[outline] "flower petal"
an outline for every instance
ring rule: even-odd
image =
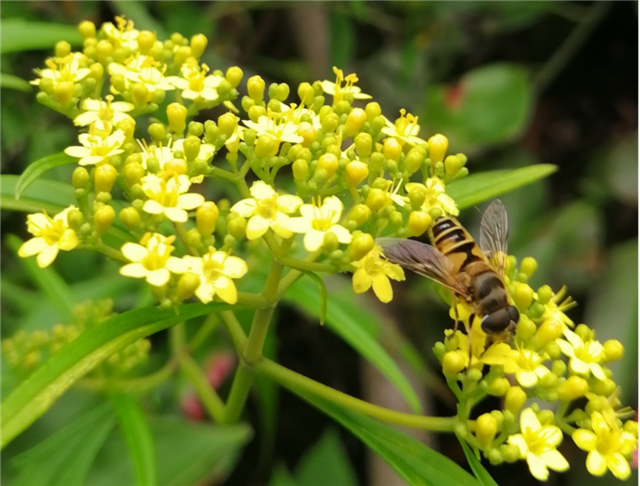
[[[258,200],[268,199],[269,198],[276,194],[275,193],[274,189],[269,185],[262,181],[256,181],[252,186],[250,190],[251,195]]]
[[[393,291],[389,280],[387,276],[381,273],[374,273],[372,276],[373,289],[375,294],[381,302],[386,303],[390,302],[393,297]]]
[[[178,195],[178,207],[185,210],[192,210],[200,206],[204,203],[205,199],[201,194],[193,193]]]
[[[222,277],[217,278],[213,283],[216,293],[222,300],[230,304],[235,304],[237,301],[237,290],[233,281],[229,278],[225,276],[220,276]]]
[[[523,432],[527,430],[536,431],[540,430],[541,425],[537,416],[535,412],[531,408],[527,408],[521,413],[520,420],[520,427]]]
[[[334,233],[340,243],[346,244],[350,243],[352,239],[352,235],[347,229],[340,225],[334,224],[329,230],[329,232]]]
[[[29,240],[23,243],[19,249],[18,254],[21,257],[27,257],[32,256],[41,252],[46,249],[48,245],[42,237],[37,237]]]
[[[562,432],[560,428],[556,426],[552,425],[546,425],[541,427],[539,435],[545,442],[547,446],[554,447],[560,444],[563,438]]]
[[[298,233],[306,233],[311,230],[311,220],[304,217],[289,217],[286,225],[287,229],[293,232]]]
[[[120,268],[120,274],[124,276],[135,278],[142,278],[146,276],[148,272],[142,264],[138,263],[131,263],[124,266]]]
[[[175,208],[165,208],[164,213],[168,219],[174,222],[178,222],[183,223],[188,220],[188,213],[183,209],[173,207]]]
[[[371,288],[372,284],[372,279],[370,275],[369,275],[364,268],[360,268],[353,274],[352,283],[353,289],[355,293],[359,294],[363,293],[367,291]]]
[[[602,476],[606,473],[607,467],[607,462],[603,456],[596,450],[593,450],[587,455],[586,466],[589,473],[595,476]]]
[[[147,200],[144,204],[142,210],[149,214],[160,214],[164,212],[164,208],[161,204],[154,200]]]
[[[538,456],[532,453],[528,453],[526,459],[530,470],[532,475],[537,479],[541,481],[545,481],[549,478],[549,473],[546,465],[544,461]]]
[[[596,436],[593,432],[583,429],[577,429],[572,433],[572,437],[577,446],[581,449],[586,451],[590,451],[595,449],[597,440]]]
[[[246,235],[249,240],[254,240],[261,237],[266,233],[269,228],[269,221],[263,217],[257,214],[252,216],[247,223],[246,231]]]
[[[303,203],[302,199],[297,196],[291,195],[282,195],[277,198],[277,203],[280,207],[279,209],[284,212],[288,213],[292,213],[296,211]]]
[[[169,270],[165,268],[161,268],[147,273],[146,279],[148,283],[154,286],[162,286],[166,284],[170,278],[170,274]]]
[[[253,198],[244,199],[239,201],[231,207],[230,211],[236,213],[242,217],[246,218],[252,215],[255,211],[257,207],[257,202]]]
[[[594,376],[595,377],[599,380],[605,380],[606,376],[603,369],[601,365],[597,363],[589,363],[589,368]]]
[[[212,284],[208,282],[204,281],[203,283],[202,280],[200,285],[197,289],[195,293],[198,298],[204,303],[207,303],[212,301],[215,294],[215,290]]]
[[[224,260],[223,265],[223,271],[228,277],[236,279],[243,277],[247,273],[248,269],[247,265],[245,261],[237,257],[229,256]]]
[[[623,480],[627,479],[631,473],[628,461],[624,457],[621,453],[615,453],[607,456],[607,465],[608,467],[616,478]]]
[[[312,252],[318,250],[321,246],[323,242],[324,238],[325,232],[319,231],[312,228],[305,234],[303,241],[304,246],[308,251]]]
[[[321,210],[323,215],[330,215],[331,221],[333,223],[337,223],[340,219],[343,209],[343,205],[339,198],[335,196],[330,196],[324,199]]]
[[[587,374],[589,371],[589,367],[585,362],[578,358],[574,357],[570,359],[569,366],[569,367],[574,373],[579,374]]]
[[[557,339],[556,342],[560,348],[563,353],[567,356],[572,357],[575,355],[575,351],[573,346],[568,342],[564,340],[560,339]]]
[[[66,229],[60,238],[57,244],[59,248],[65,251],[69,251],[77,247],[79,243],[78,237],[74,230],[70,229]]]
[[[569,469],[569,465],[567,461],[562,454],[558,451],[554,449],[543,453],[540,457],[543,460],[547,467],[553,470],[561,472]]]
[[[534,387],[538,380],[538,376],[534,372],[530,371],[521,371],[516,373],[516,378],[520,385],[526,388]]]
[[[520,458],[523,459],[525,458],[528,451],[528,447],[526,442],[522,434],[514,434],[516,435],[509,436],[507,442],[510,444],[515,445],[518,449],[520,454]]]
[[[40,268],[44,268],[50,265],[55,259],[57,255],[59,250],[57,245],[50,245],[40,252],[37,257],[37,262]]]
[[[147,248],[135,243],[130,243],[128,242],[123,245],[121,249],[122,252],[127,259],[133,262],[139,262],[149,254]]]

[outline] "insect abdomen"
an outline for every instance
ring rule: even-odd
[[[466,230],[455,220],[445,217],[439,217],[431,228],[432,242],[437,249],[451,260],[454,265],[457,272],[465,272],[468,265],[475,262],[484,261],[484,256],[481,250]]]
[[[483,314],[487,315],[499,309],[506,307],[508,304],[505,287],[500,278],[492,270],[488,270],[476,275],[473,279],[473,285],[474,295],[478,302]]]

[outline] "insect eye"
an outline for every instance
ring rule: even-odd
[[[517,324],[519,320],[520,315],[518,310],[513,306],[508,306],[507,309],[509,316],[513,322]]]

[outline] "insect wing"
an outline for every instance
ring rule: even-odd
[[[499,276],[504,278],[507,260],[508,236],[508,216],[505,208],[501,201],[496,199],[489,206],[485,211],[482,218],[479,242],[480,247],[487,257],[493,268]]]
[[[416,273],[439,283],[459,295],[467,295],[469,290],[457,280],[452,262],[444,255],[434,247],[417,241],[397,238],[380,238],[375,241],[388,260]]]

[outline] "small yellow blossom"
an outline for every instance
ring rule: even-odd
[[[141,150],[140,154],[142,161],[142,166],[147,170],[147,163],[150,158],[154,158],[158,161],[159,167],[162,170],[165,164],[173,159],[173,150],[171,141],[165,146],[147,145],[145,140],[137,140],[139,146]]]
[[[407,144],[411,146],[414,145],[426,144],[426,141],[418,137],[420,131],[420,127],[418,124],[418,117],[411,114],[407,114],[405,109],[401,109],[400,112],[401,116],[393,123],[389,120],[385,118],[386,126],[381,129],[382,133],[390,137],[396,138],[400,143],[402,145]]]
[[[562,431],[555,425],[542,425],[532,408],[527,408],[520,415],[520,427],[521,433],[513,435],[508,438],[508,443],[518,447],[521,459],[525,459],[533,476],[540,481],[547,481],[549,474],[548,469],[559,471],[566,471],[569,467],[568,462],[556,448],[562,442]]]
[[[427,178],[425,184],[415,183],[408,183],[404,186],[407,193],[411,192],[412,189],[421,187],[425,190],[426,194],[425,202],[422,204],[421,210],[428,213],[432,209],[436,207],[440,208],[445,214],[456,216],[460,213],[454,200],[450,196],[446,194],[444,182],[437,177]]]
[[[516,349],[511,349],[509,353],[502,357],[496,356],[492,357],[491,361],[484,361],[488,364],[502,364],[506,373],[515,373],[516,379],[520,385],[526,388],[530,388],[536,385],[540,378],[551,372],[541,363],[549,359],[548,355],[545,353],[540,354],[532,350],[517,346]]]
[[[150,100],[156,90],[170,91],[175,89],[175,87],[164,74],[166,70],[166,65],[159,63],[152,56],[139,55],[128,59],[125,65],[114,62],[109,64],[109,73],[112,75],[118,74],[124,76],[127,82],[141,83],[148,89]],[[119,94],[112,85],[111,87],[113,93]]]
[[[185,222],[189,219],[187,211],[195,209],[203,203],[205,199],[201,194],[193,193],[187,193],[191,184],[187,176],[182,175],[173,177],[167,181],[153,174],[150,174],[142,178],[142,189],[149,199],[143,204],[143,210],[150,214],[163,214],[169,219],[174,222]]]
[[[586,462],[587,469],[593,476],[603,476],[608,468],[616,478],[623,480],[628,478],[631,472],[629,464],[625,456],[637,449],[638,439],[632,434],[616,426],[611,426],[599,412],[593,412],[591,416],[591,423],[593,431],[578,429],[573,432],[572,437],[578,447],[589,452]]]
[[[188,63],[184,63],[181,69],[182,77],[174,76],[168,77],[167,80],[182,91],[182,98],[195,100],[200,98],[209,101],[215,101],[219,96],[216,89],[224,79],[220,76],[208,75],[209,69],[207,65],[202,64],[201,68]]]
[[[473,324],[473,332],[471,333],[472,343],[472,348],[471,367],[482,365],[502,364],[511,351],[511,347],[507,344],[503,342],[498,342],[494,343],[485,351],[486,334],[482,330],[480,326],[480,321],[476,320]],[[458,349],[454,351],[459,354],[465,368],[469,367],[469,336],[459,331],[455,331],[458,341]],[[454,330],[446,330],[445,335],[449,336],[454,335]],[[459,320],[464,322],[460,315],[459,313]]]
[[[321,129],[321,124],[320,117],[316,112],[311,109],[305,108],[302,103],[299,106],[294,103],[289,105],[280,101],[281,113],[284,118],[298,126],[305,122],[301,120],[305,116],[312,120],[309,122],[313,129],[317,130]]]
[[[175,236],[166,237],[160,234],[145,233],[139,244],[133,243],[125,243],[122,247],[121,251],[128,260],[132,262],[120,268],[120,272],[122,275],[135,278],[145,278],[150,285],[157,286],[164,286],[169,280],[170,276],[170,272],[167,266],[167,262],[174,248],[171,244],[175,241]]]
[[[80,126],[85,126],[101,120],[104,124],[109,124],[114,125],[124,120],[134,120],[128,113],[135,108],[133,104],[121,101],[117,102],[113,102],[113,95],[106,95],[106,102],[100,99],[85,99],[82,104],[82,107],[85,112],[77,116],[74,120],[74,124]]]
[[[268,115],[259,116],[257,123],[247,120],[242,121],[248,127],[256,131],[257,136],[267,135],[278,143],[285,142],[289,142],[294,144],[303,142],[303,137],[297,134],[299,126],[289,118],[290,114],[286,116],[282,114],[275,113],[268,109]]]
[[[564,329],[563,333],[568,340],[558,339],[556,342],[564,354],[569,357],[569,368],[573,373],[584,375],[590,372],[599,380],[604,380],[606,376],[602,367],[599,363],[604,358],[603,347],[598,341],[592,339],[585,341],[575,333],[568,329]]]
[[[269,185],[261,181],[257,181],[250,188],[251,198],[244,199],[236,203],[230,210],[245,218],[249,218],[246,229],[246,235],[249,240],[253,240],[259,238],[265,234],[269,228],[284,239],[292,237],[292,231],[288,228],[289,214],[293,213],[304,203],[298,196],[288,195],[280,195]]]
[[[200,148],[198,154],[195,158],[201,160],[208,161],[212,159],[215,153],[215,145],[206,143],[201,143]],[[171,146],[172,153],[173,152],[181,151],[184,155],[184,143],[185,139],[177,139]]]
[[[565,285],[544,305],[545,310],[540,320],[542,322],[548,319],[554,319],[559,322],[562,323],[564,328],[571,328],[576,327],[574,323],[564,312],[576,305],[572,298],[569,296],[565,297],[567,289]]]
[[[41,78],[30,81],[31,85],[39,85],[41,80],[47,78],[51,80],[54,86],[60,83],[65,82],[77,83],[87,77],[90,72],[90,68],[80,68],[79,57],[72,54],[60,59],[48,59],[45,63],[48,68],[40,70],[36,69],[35,71]]]
[[[361,89],[354,84],[358,82],[357,74],[350,74],[345,77],[342,70],[334,66],[333,71],[336,75],[336,83],[326,80],[322,81],[321,85],[324,92],[333,96],[333,104],[335,105],[344,99],[344,95],[348,93],[353,95],[353,99],[371,99],[370,95],[361,92]]]
[[[134,51],[138,49],[137,39],[139,34],[138,30],[134,29],[134,24],[132,20],[126,20],[123,15],[115,17],[117,28],[112,22],[107,22],[102,25],[102,30],[109,40],[114,46],[114,48],[127,47]]]
[[[200,284],[194,293],[204,303],[211,302],[216,295],[225,302],[234,305],[237,301],[237,289],[232,279],[238,279],[244,276],[248,270],[246,262],[238,257],[230,256],[227,252],[217,251],[211,246],[208,252],[203,258],[198,257],[186,256],[180,259],[174,257],[170,258],[167,266],[173,273],[192,273],[200,277]]]
[[[35,237],[23,243],[18,252],[19,257],[29,257],[37,254],[37,262],[39,267],[44,268],[51,264],[55,259],[60,250],[68,251],[77,247],[79,243],[78,236],[69,226],[67,218],[70,211],[76,209],[74,206],[70,206],[52,218],[43,213],[31,214],[27,216],[27,225],[28,231]]]
[[[109,157],[123,153],[121,148],[125,141],[126,136],[122,130],[117,130],[110,134],[98,130],[95,125],[91,125],[89,133],[84,133],[79,135],[79,141],[82,146],[73,146],[66,148],[64,152],[68,155],[79,158],[79,164],[82,166],[99,164],[107,161]]]
[[[354,272],[352,282],[354,292],[359,294],[368,291],[372,286],[375,294],[381,302],[386,303],[390,302],[393,297],[393,291],[389,279],[393,279],[397,281],[404,281],[405,277],[403,269],[398,265],[392,263],[385,259],[378,248],[374,247],[369,253],[360,260],[352,263],[357,270]]]
[[[339,242],[346,244],[351,242],[352,237],[349,231],[338,223],[341,217],[343,209],[343,205],[339,198],[331,196],[324,199],[323,203],[311,204],[305,204],[300,207],[301,217],[290,218],[287,228],[296,233],[304,233],[304,245],[307,250],[311,252],[318,250],[321,246],[327,233],[333,233]]]

